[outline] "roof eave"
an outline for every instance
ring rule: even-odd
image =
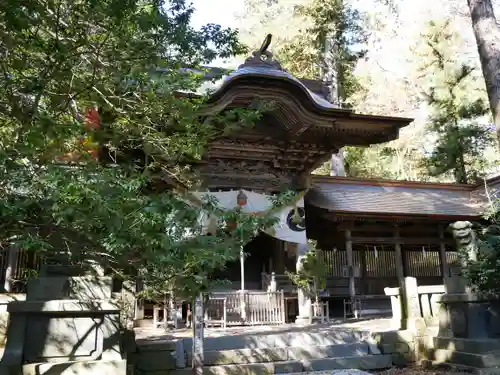
[[[403,220],[407,219],[410,220],[421,219],[423,220],[431,218],[437,221],[459,221],[463,220],[467,221],[477,221],[482,219],[482,215],[478,214],[462,215],[431,214],[421,214],[401,212],[386,212],[382,213],[378,212],[354,211],[344,211],[331,209],[327,209],[328,212],[342,216],[353,216],[367,218],[392,219],[393,220]]]

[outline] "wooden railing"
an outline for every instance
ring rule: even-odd
[[[217,292],[211,293],[205,307],[205,319],[207,326],[219,325],[224,327],[230,325],[262,325],[285,324],[285,312],[284,295],[283,291],[276,292],[254,291],[231,291],[229,292]],[[244,305],[244,311],[241,310]]]

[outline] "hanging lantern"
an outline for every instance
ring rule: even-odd
[[[237,196],[237,205],[240,207],[246,206],[247,205],[247,201],[248,199],[245,193],[241,190],[240,190]]]
[[[227,228],[231,231],[233,231],[237,229],[237,223],[234,221],[228,221],[227,224]]]
[[[85,116],[85,128],[88,130],[94,130],[100,128],[100,115],[96,106],[89,108]]]

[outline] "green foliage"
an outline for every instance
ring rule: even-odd
[[[485,297],[497,297],[500,293],[500,199],[492,199],[484,218],[489,221],[489,225],[483,227],[478,230],[478,238],[477,242],[478,248],[477,259],[471,259],[461,248],[461,258],[463,262],[463,272],[468,282],[473,288],[475,292]]]
[[[236,110],[201,121],[197,114],[205,98],[193,99],[179,93],[193,91],[200,85],[200,77],[180,70],[184,66],[195,68],[214,59],[243,53],[235,31],[210,24],[197,31],[188,25],[193,9],[184,0],[131,0],[123,1],[101,0],[19,1],[7,0],[0,4],[0,204],[1,226],[0,243],[2,247],[16,246],[36,252],[48,262],[56,261],[77,264],[90,259],[97,260],[109,270],[124,277],[141,276],[149,287],[158,291],[170,288],[189,298],[209,287],[208,274],[238,256],[240,246],[260,229],[270,227],[275,219],[270,216],[248,216],[236,210],[222,214],[213,201],[195,205],[183,194],[165,190],[165,180],[187,186],[195,186],[196,178],[186,165],[202,157],[209,139],[251,125],[261,112]],[[199,219],[202,210],[216,213],[220,229],[210,236],[203,232]],[[88,121],[85,116],[89,108],[96,108],[100,118],[99,127]],[[237,230],[227,230],[229,220],[237,224]]]
[[[338,76],[338,84],[340,88],[340,98],[343,103],[355,92],[359,90],[359,83],[354,76],[353,71],[359,58],[363,56],[366,51],[355,51],[354,47],[365,43],[367,38],[362,25],[360,13],[349,5],[343,0],[335,0],[329,2],[314,0],[310,4],[298,8],[298,13],[309,17],[313,20],[312,27],[307,30],[313,37],[314,45],[318,51],[318,56],[322,56],[325,52],[333,54],[336,64],[335,68]],[[325,51],[326,41],[331,38],[333,42],[331,45],[332,51]]]
[[[335,70],[338,89],[338,100],[342,107],[350,107],[352,103],[348,100],[352,95],[361,89],[360,85],[353,72],[357,62],[364,54],[364,50],[354,50],[366,42],[367,36],[364,30],[360,13],[343,0],[326,1],[312,0],[305,5],[297,6],[296,10],[297,16],[311,20],[311,25],[285,44],[279,51],[279,57],[284,66],[297,77],[315,79],[323,79],[329,69]],[[349,147],[348,156],[351,169],[359,168],[365,164],[356,157],[363,154],[364,148]],[[331,161],[328,161],[314,173],[328,175],[331,170]],[[331,62],[328,62],[327,54],[331,56]],[[331,63],[335,66],[327,66]]]
[[[482,117],[488,114],[489,110],[487,102],[478,93],[473,91],[474,69],[468,65],[458,63],[450,50],[450,46],[453,42],[454,35],[449,29],[449,23],[442,24],[430,23],[429,31],[425,38],[427,46],[427,55],[421,71],[428,77],[427,91],[425,95],[427,103],[431,109],[429,129],[435,137],[433,152],[424,161],[430,174],[435,176],[452,173],[456,183],[462,183],[475,182],[484,172],[483,152],[492,142],[491,131],[481,123]]]
[[[326,283],[328,272],[328,268],[321,256],[321,249],[317,249],[315,241],[311,241],[311,250],[307,252],[301,261],[301,263],[297,272],[286,272],[286,274],[295,285],[303,290],[308,295],[312,298],[317,299],[320,291],[326,288]]]

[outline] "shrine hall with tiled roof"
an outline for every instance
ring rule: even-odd
[[[484,192],[484,185],[468,185],[418,182],[366,179],[343,177],[312,176],[312,186],[306,196],[306,203],[332,212],[349,214],[364,215],[420,216],[432,216],[436,218],[440,217],[457,220],[462,219],[475,220],[481,216],[487,203],[487,196]],[[487,181],[493,195],[500,190],[500,175]]]

